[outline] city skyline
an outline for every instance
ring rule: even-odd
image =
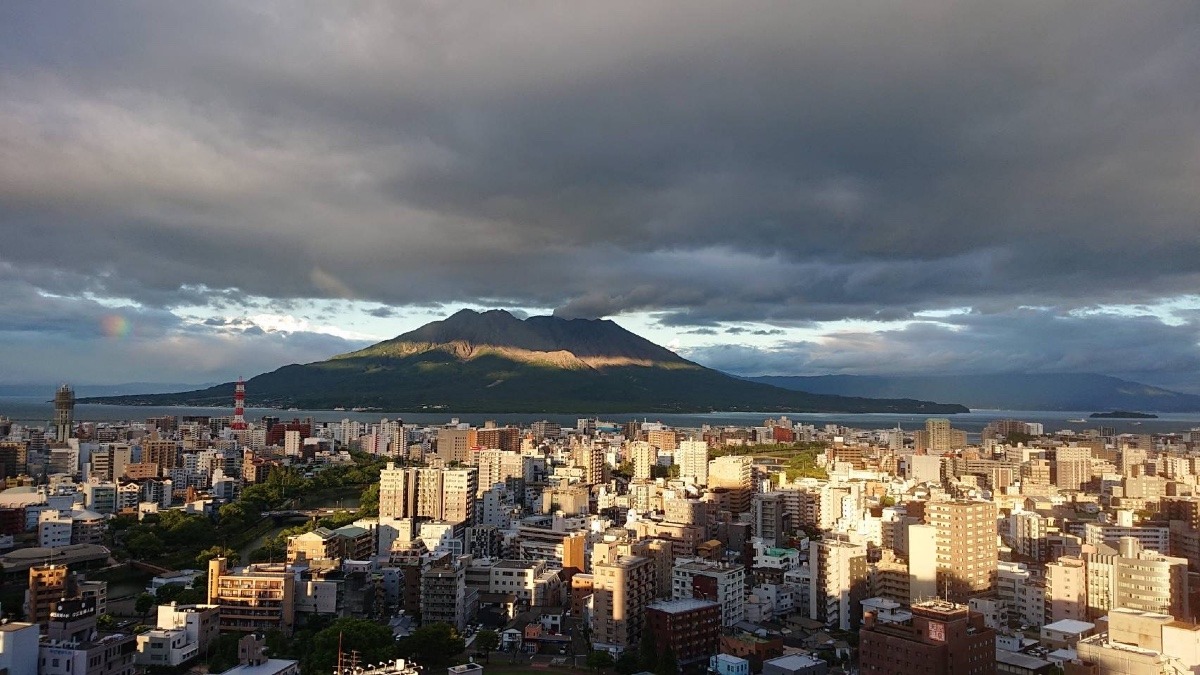
[[[606,317],[701,364],[740,374],[1097,372],[1192,392],[1200,369],[1200,244],[1197,239],[1197,5],[1183,2],[1136,6],[1114,2],[1041,6],[916,2],[902,6],[669,4],[512,5],[479,7],[337,6],[293,11],[278,5],[8,7],[1,11],[0,142],[0,383],[221,382],[353,350],[468,307],[573,317]]]

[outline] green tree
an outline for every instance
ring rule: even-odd
[[[402,657],[411,658],[426,671],[445,667],[455,655],[460,654],[465,648],[465,641],[453,626],[445,623],[434,623],[419,627],[409,636],[399,641],[398,648]]]
[[[148,615],[152,608],[156,607],[156,600],[155,596],[148,593],[143,593],[138,595],[135,601],[135,611],[144,617]]]
[[[97,619],[97,629],[106,631],[113,630],[116,626],[116,619],[112,615],[105,613],[107,614],[100,615]]]
[[[377,517],[379,512],[379,483],[375,482],[368,485],[363,491],[360,496],[360,506],[358,516],[363,518],[370,517]]]
[[[495,631],[489,630],[480,630],[476,635],[473,645],[479,651],[483,653],[485,658],[490,662],[490,652],[498,648],[500,643],[499,636]]]
[[[222,505],[218,511],[218,521],[221,527],[230,530],[235,530],[243,527],[247,525],[249,520],[249,515],[245,504],[241,502],[234,502]]]
[[[658,648],[653,633],[645,631],[639,644],[639,655],[638,662],[640,670],[650,672],[655,672],[659,664],[659,657]]]
[[[615,664],[614,660],[609,652],[601,650],[593,650],[587,655],[586,662],[587,667],[594,671],[599,672],[608,668],[612,668]]]
[[[207,589],[192,587],[183,590],[174,600],[180,605],[204,604],[207,600]]]
[[[330,672],[337,663],[339,640],[344,652],[359,651],[361,663],[378,663],[388,661],[396,657],[397,647],[391,631],[388,626],[365,620],[342,617],[314,635],[311,641],[311,648],[303,662],[306,673],[322,674]],[[418,662],[422,667],[426,664]]]
[[[153,559],[161,555],[166,549],[166,545],[160,537],[150,531],[138,531],[130,534],[125,541],[125,545],[131,556],[138,559]]]
[[[631,650],[625,650],[617,659],[614,665],[617,672],[623,675],[631,675],[639,670],[639,660],[637,655]]]
[[[236,565],[239,561],[239,553],[234,549],[219,545],[214,545],[200,552],[195,558],[196,564],[205,569],[212,559],[223,556],[228,559],[230,565]]]
[[[180,584],[166,584],[155,590],[155,599],[158,604],[168,604],[172,601],[177,601],[178,596],[182,594],[186,589],[184,585]]]
[[[238,642],[242,634],[229,632],[220,634],[210,644],[204,659],[210,672],[219,673],[238,665]]]

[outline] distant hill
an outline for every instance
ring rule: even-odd
[[[875,397],[897,397],[956,401],[975,409],[1040,410],[1138,410],[1164,412],[1200,412],[1200,396],[1187,394],[1098,374],[993,374],[964,376],[854,376],[848,375],[806,376],[770,376],[747,378],[752,381],[790,389],[832,395]]]
[[[119,395],[175,392],[210,386],[215,383],[173,383],[135,382],[109,385],[78,385],[70,382],[77,397],[86,396],[115,396]],[[42,396],[49,400],[53,399],[54,393],[63,382],[16,384],[0,384],[0,396]]]
[[[905,399],[887,400],[809,394],[739,379],[696,364],[609,321],[541,316],[521,320],[500,309],[480,313],[465,309],[444,320],[431,323],[396,338],[321,362],[289,366],[249,379],[246,384],[248,405],[323,409],[360,407],[394,411],[517,412],[686,412],[709,411],[892,412],[924,414],[947,414],[967,411],[963,406]],[[234,384],[172,394],[145,394],[81,399],[86,402],[143,405],[230,405]]]

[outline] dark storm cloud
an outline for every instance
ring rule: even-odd
[[[209,3],[56,6],[9,3],[0,12],[0,266],[53,295],[128,299],[149,308],[269,306],[286,309],[307,298],[358,299],[393,307],[433,303],[556,308],[566,318],[653,311],[665,326],[716,328],[745,321],[795,327],[842,319],[907,320],[933,308],[970,307],[1001,317],[1024,305],[1055,307],[1058,314],[1099,303],[1148,303],[1200,287],[1200,116],[1200,4],[1192,2],[955,3],[921,0],[901,4],[787,3],[503,3],[484,5]],[[985,334],[987,325],[962,325],[956,339]]]

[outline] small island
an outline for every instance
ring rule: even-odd
[[[1154,414],[1131,411],[1114,410],[1116,411],[1091,413],[1090,418],[1115,419],[1156,419],[1159,417]]]

